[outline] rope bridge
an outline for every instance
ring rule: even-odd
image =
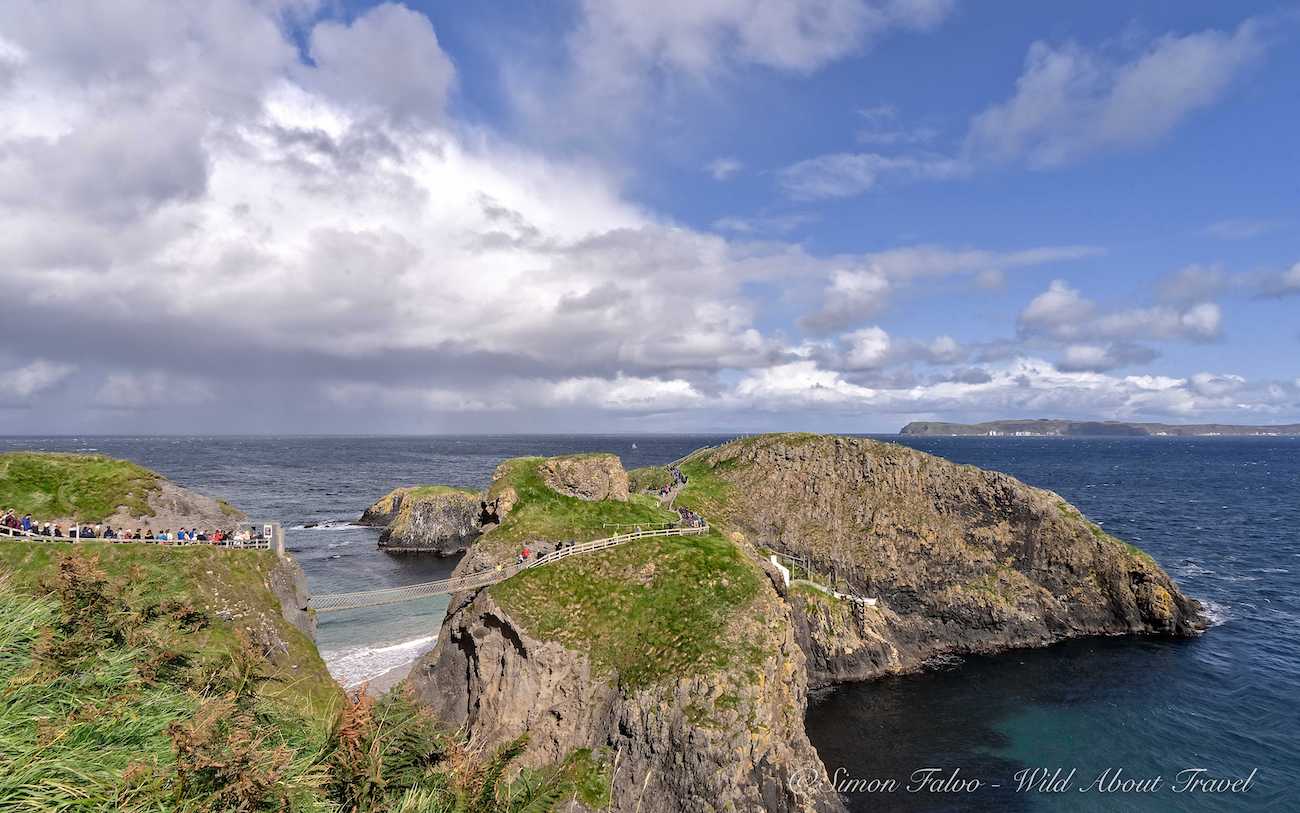
[[[485,587],[508,579],[527,569],[546,565],[568,557],[596,552],[617,546],[632,540],[653,537],[700,535],[708,532],[709,525],[639,530],[566,547],[526,562],[441,580],[394,588],[312,596],[307,607],[322,612],[387,605],[440,594],[453,593]]]

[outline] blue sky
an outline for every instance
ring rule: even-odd
[[[0,432],[685,431],[788,429],[890,432],[909,420],[1048,416],[1255,423],[1300,422],[1300,167],[1296,155],[1300,7],[1286,3],[978,4],[953,0],[740,0],[385,4],[274,0],[44,4],[19,0],[0,10],[0,274],[13,309],[66,327],[59,332],[21,331],[0,348],[0,370],[12,383],[0,400]],[[263,393],[252,409],[230,393]]]

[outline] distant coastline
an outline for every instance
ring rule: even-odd
[[[911,422],[900,430],[900,435],[923,436],[995,436],[1018,437],[1197,437],[1227,436],[1236,437],[1285,437],[1300,436],[1300,424],[1268,425],[1201,424],[1174,424],[1110,421],[1076,421],[1056,419],[1019,419],[983,422],[972,424],[926,421]]]

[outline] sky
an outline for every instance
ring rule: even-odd
[[[372,3],[319,0],[4,0],[0,15],[0,434],[895,431],[910,420],[969,421],[1029,417],[1269,424],[1300,420],[1300,5],[1282,2],[981,3],[959,0],[582,0]]]

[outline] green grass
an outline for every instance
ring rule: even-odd
[[[0,455],[0,509],[11,508],[22,514],[30,513],[39,521],[68,518],[97,523],[112,515],[120,507],[125,507],[135,516],[152,516],[147,498],[159,488],[160,476],[131,462],[95,455],[12,452]]]
[[[748,654],[742,644],[726,634],[731,621],[751,604],[760,586],[758,574],[732,543],[712,533],[697,537],[669,537],[638,540],[598,554],[577,557],[527,571],[489,589],[495,599],[535,637],[556,641],[571,649],[589,653],[596,668],[634,690],[670,678],[674,679],[724,670]]]
[[[462,733],[445,731],[401,693],[374,703],[360,698],[327,710],[293,707],[282,694],[260,690],[265,684],[279,682],[262,654],[243,639],[224,649],[203,634],[216,620],[188,604],[164,597],[134,579],[113,578],[79,545],[74,553],[50,560],[49,593],[20,588],[17,576],[0,580],[0,811],[162,813],[250,813],[255,810],[288,813],[545,813],[577,798],[593,808],[609,804],[609,768],[605,753],[577,750],[557,765],[524,769],[513,781],[505,777],[527,742],[521,737],[491,754],[469,753]],[[23,580],[31,581],[40,567],[31,559],[24,559]]]
[[[725,461],[716,468],[710,466],[702,459],[689,459],[679,466],[687,478],[687,483],[678,494],[677,503],[693,510],[710,519],[710,522],[726,523],[730,497],[735,487],[719,476],[719,471],[725,471],[730,467],[731,461]]]
[[[454,494],[459,495],[476,496],[478,492],[471,489],[442,485],[421,485],[411,487],[407,490],[406,495],[408,499],[416,500],[436,496],[450,495]]]
[[[678,520],[676,514],[663,508],[657,499],[647,495],[635,494],[626,502],[610,500],[588,501],[557,493],[546,485],[539,471],[543,457],[515,458],[503,464],[503,476],[495,481],[488,495],[490,500],[507,488],[514,488],[518,499],[501,525],[482,538],[479,543],[495,547],[536,540],[565,540],[588,541],[613,535],[631,529],[623,526],[640,525],[651,526]]]
[[[158,596],[184,602],[215,615],[223,610],[240,617],[226,621],[216,617],[209,627],[185,639],[195,657],[214,657],[235,647],[239,630],[259,619],[268,619],[288,648],[288,653],[269,669],[275,678],[263,690],[283,699],[284,703],[304,713],[326,712],[341,702],[341,692],[328,673],[313,642],[281,617],[278,599],[265,587],[267,576],[277,563],[274,552],[263,550],[232,550],[203,546],[179,547],[87,541],[75,545],[0,540],[0,574],[7,573],[15,587],[37,594],[58,568],[59,561],[75,552],[98,557],[99,565],[110,577],[129,579],[140,596]]]
[[[634,493],[649,491],[656,491],[666,486],[672,485],[674,481],[671,471],[665,466],[650,466],[629,470],[628,473],[630,491]]]
[[[1088,530],[1095,538],[1121,546],[1132,556],[1152,565],[1156,565],[1154,558],[1144,550],[1139,547],[1106,533],[1101,527],[1091,522],[1087,522]]]

